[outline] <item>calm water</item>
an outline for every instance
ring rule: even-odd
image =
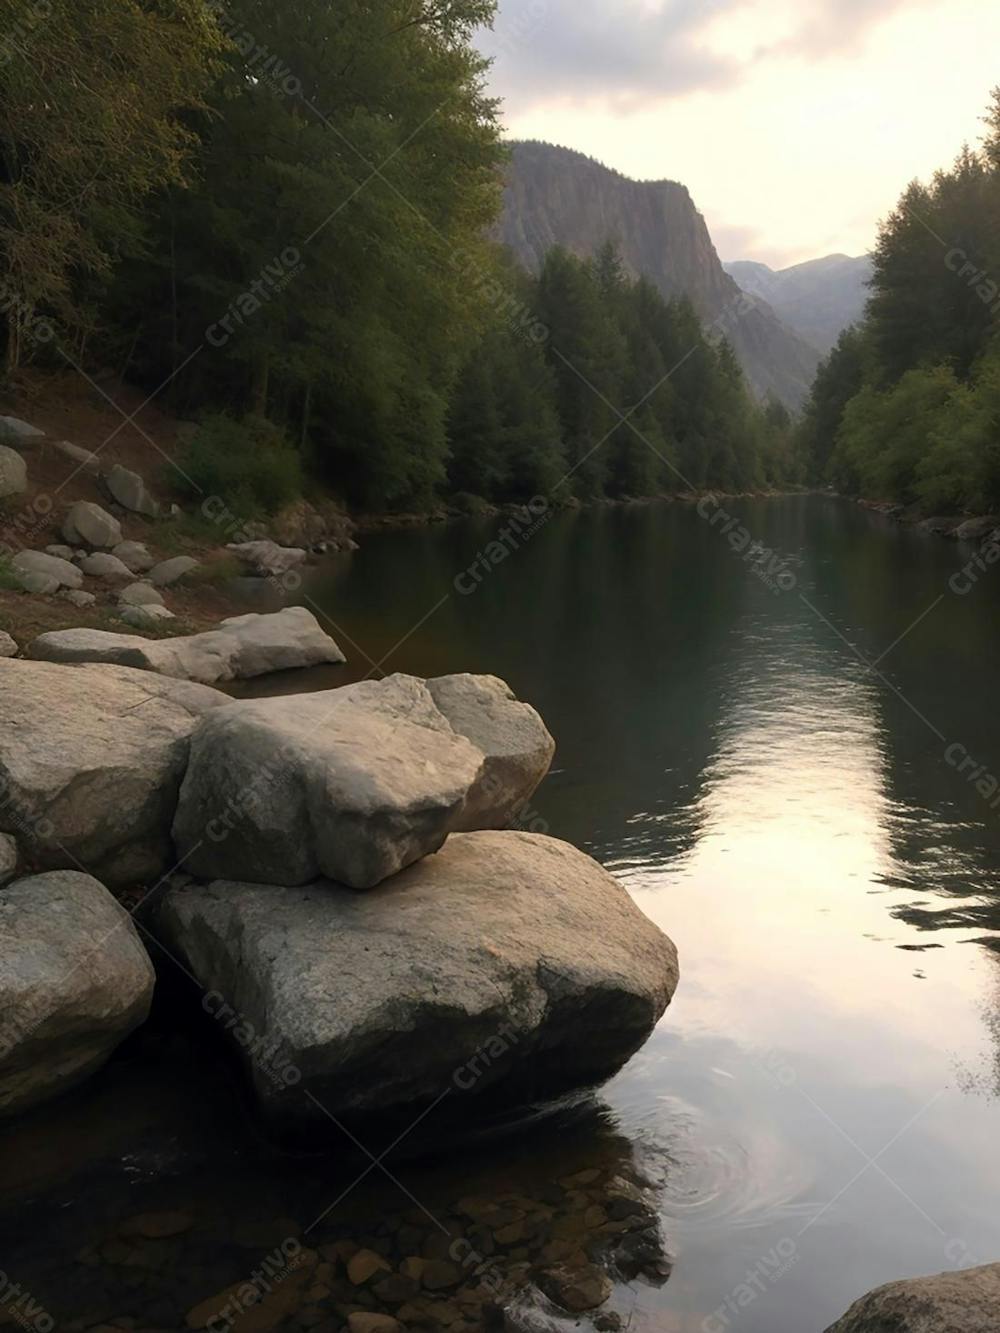
[[[638,1283],[616,1294],[632,1328],[690,1333],[819,1333],[866,1289],[888,1279],[1000,1260],[1000,813],[958,768],[965,754],[1000,773],[1000,714],[994,698],[1000,649],[1000,568],[961,597],[948,582],[971,553],[828,499],[728,503],[747,530],[777,554],[770,581],[695,511],[678,505],[557,515],[481,579],[454,580],[486,548],[495,522],[378,536],[316,575],[307,596],[335,620],[351,671],[267,686],[283,690],[360,678],[374,665],[426,675],[475,670],[503,676],[543,713],[559,745],[554,771],[531,804],[534,825],[581,845],[615,872],[681,950],[682,986],[654,1037],[570,1132],[528,1125],[493,1155],[449,1154],[447,1165],[393,1161],[394,1175],[421,1203],[500,1171],[508,1181],[550,1169],[554,1154],[577,1166],[599,1158],[633,1158],[654,1174],[674,1273],[661,1288]],[[74,1099],[7,1130],[0,1206],[42,1228],[14,1245],[38,1285],[122,1211],[189,1202],[248,1218],[303,1214],[332,1189],[340,1165],[289,1162],[256,1140],[222,1057],[154,1033]],[[383,1180],[361,1184],[347,1207],[408,1207]],[[201,1295],[218,1275],[206,1261]]]

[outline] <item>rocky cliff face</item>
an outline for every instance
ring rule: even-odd
[[[871,256],[832,255],[776,271],[762,263],[742,261],[726,264],[725,269],[745,291],[768,303],[783,322],[825,355],[831,350],[842,330],[862,319],[869,294],[868,285],[873,269]]]
[[[635,275],[646,274],[667,297],[688,295],[706,325],[714,324],[733,344],[755,391],[762,396],[771,391],[792,408],[802,405],[820,359],[816,350],[783,325],[767,304],[755,296],[747,298],[721,264],[704,221],[684,185],[669,181],[636,182],[574,151],[532,141],[514,145],[498,236],[526,266],[537,271],[548,249],[558,244],[580,255],[594,254],[609,237],[617,243],[625,266]]]

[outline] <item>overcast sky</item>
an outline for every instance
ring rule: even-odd
[[[495,60],[490,86],[504,100],[503,118],[511,137],[542,139],[579,149],[638,179],[676,179],[686,184],[707,219],[722,260],[758,259],[777,267],[835,252],[862,254],[873,245],[878,225],[910,179],[950,163],[964,140],[977,142],[990,89],[1000,83],[1000,4],[995,0],[500,0],[496,27],[480,44]]]

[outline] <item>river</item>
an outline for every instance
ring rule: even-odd
[[[268,682],[265,690],[316,688],[381,671],[496,673],[542,712],[559,745],[553,771],[535,797],[524,823],[582,846],[623,880],[640,906],[677,942],[683,978],[676,998],[647,1046],[595,1100],[563,1125],[526,1123],[501,1144],[414,1162],[397,1153],[336,1204],[339,1215],[439,1207],[442,1200],[610,1161],[635,1162],[652,1181],[673,1270],[667,1282],[621,1284],[612,1303],[634,1330],[704,1333],[819,1333],[867,1289],[889,1279],[1000,1260],[1000,810],[993,807],[1000,762],[1000,714],[993,697],[1000,657],[1000,568],[954,579],[973,552],[829,498],[723,502],[731,523],[710,504],[613,508],[542,516],[535,529],[491,547],[502,519],[367,536],[361,552],[331,561],[311,578],[301,597],[331,619],[351,667]],[[264,1238],[350,1186],[345,1144],[323,1159],[282,1155],[258,1138],[223,1053],[159,1022],[84,1090],[5,1129],[0,1211],[5,1245],[0,1262],[55,1308],[98,1322],[119,1315],[181,1329],[185,1308],[240,1277],[235,1231]],[[202,1242],[169,1281],[106,1250],[117,1217],[170,1206],[198,1216]],[[743,537],[772,553],[754,561]]]

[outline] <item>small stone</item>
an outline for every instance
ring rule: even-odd
[[[65,545],[55,544],[45,548],[46,553],[61,559],[68,561],[72,561],[74,557],[74,550],[70,547]]]
[[[9,416],[0,416],[0,439],[11,440],[17,442],[24,442],[45,437],[45,432],[22,420]]]
[[[506,1248],[521,1243],[526,1237],[526,1229],[523,1221],[519,1221],[498,1229],[493,1233],[496,1243]]]
[[[594,1264],[575,1267],[561,1265],[547,1270],[541,1275],[539,1285],[555,1304],[572,1313],[580,1313],[599,1307],[609,1298],[613,1290],[613,1285],[606,1273]]]
[[[420,1283],[426,1264],[426,1260],[418,1256],[409,1256],[403,1260],[400,1266],[400,1271],[403,1275]]]
[[[143,574],[151,570],[157,563],[155,559],[144,544],[132,541],[124,541],[113,549],[112,554],[131,570],[133,574]]]
[[[372,1290],[379,1300],[390,1305],[398,1305],[410,1300],[417,1296],[420,1290],[420,1282],[401,1273],[392,1273],[373,1284]]]
[[[623,1321],[621,1316],[614,1312],[607,1312],[596,1317],[594,1321],[594,1328],[600,1333],[616,1333],[624,1327]]]
[[[158,587],[171,586],[193,570],[198,568],[199,561],[187,556],[178,556],[155,565],[149,572],[149,581]]]
[[[119,618],[136,628],[143,629],[152,628],[163,622],[175,619],[174,614],[164,606],[158,605],[126,605],[119,608]]]
[[[98,455],[82,447],[67,441],[53,441],[52,446],[74,462],[81,469],[95,475],[100,471],[100,461]]]
[[[391,1272],[390,1266],[382,1256],[369,1249],[363,1249],[351,1256],[347,1264],[347,1275],[353,1285],[360,1286],[368,1282],[377,1274],[383,1272]]]
[[[112,554],[105,552],[99,552],[86,556],[80,563],[80,568],[84,574],[112,581],[117,580],[128,582],[133,579],[133,573],[125,564]]]
[[[0,630],[0,658],[6,658],[16,656],[19,650],[16,642],[9,634],[4,631]]]
[[[567,1190],[580,1189],[592,1184],[600,1178],[602,1172],[598,1169],[587,1169],[570,1176],[561,1179],[559,1183]]]
[[[398,1320],[391,1316],[370,1312],[356,1312],[348,1315],[348,1325],[349,1333],[403,1333],[404,1327]]]
[[[177,1211],[167,1211],[159,1213],[146,1213],[137,1215],[128,1220],[121,1228],[121,1235],[126,1236],[136,1235],[146,1239],[165,1239],[186,1233],[194,1227],[194,1218],[185,1212]]]
[[[461,1279],[461,1272],[455,1264],[447,1260],[439,1259],[429,1259],[425,1263],[421,1279],[423,1285],[426,1289],[434,1291],[447,1289],[458,1285]]]
[[[81,589],[62,589],[56,594],[59,598],[80,609],[94,605],[97,600],[96,595]]]
[[[602,1226],[608,1219],[607,1215],[604,1209],[599,1205],[594,1204],[587,1208],[584,1214],[584,1222],[585,1226],[591,1229],[596,1229]]]
[[[136,606],[146,606],[150,605],[163,606],[164,600],[160,592],[151,584],[144,582],[136,582],[130,584],[119,592],[118,597],[120,604]]]

